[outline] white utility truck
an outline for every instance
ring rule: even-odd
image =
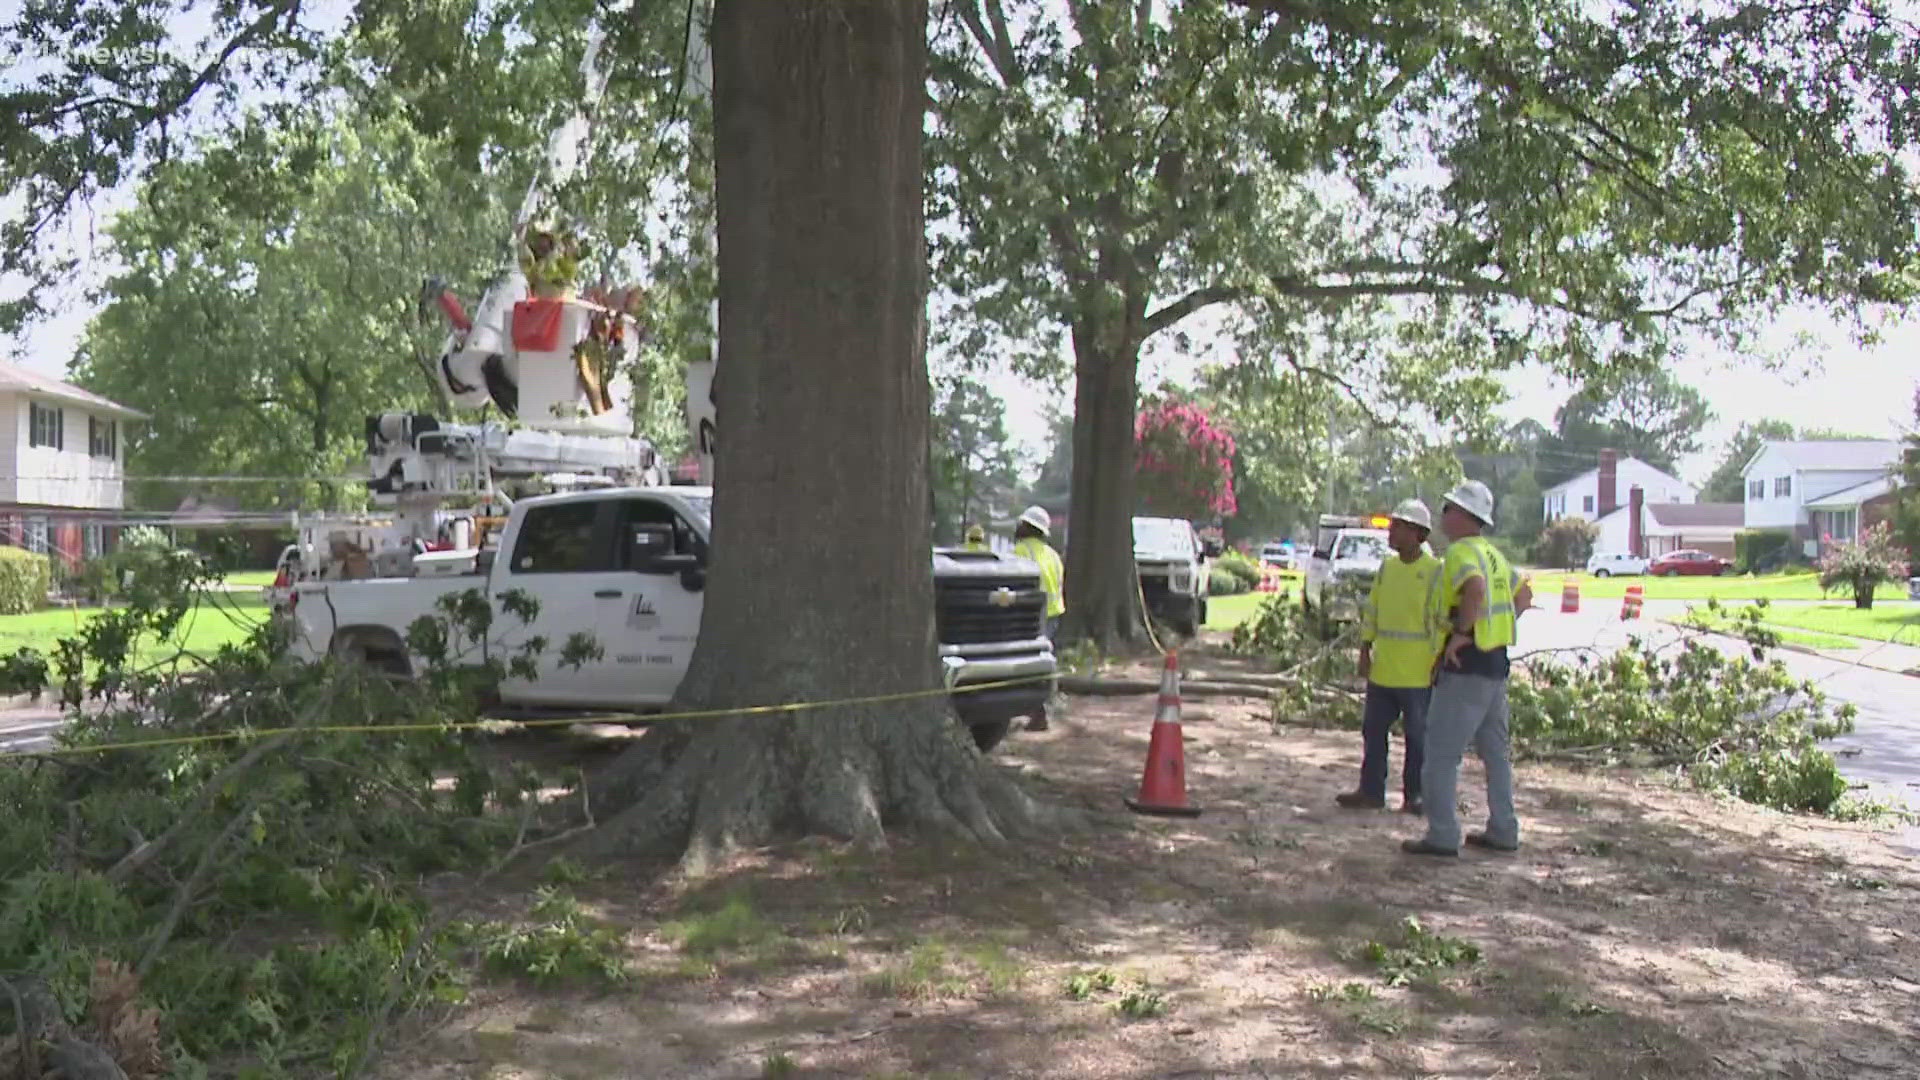
[[[1389,520],[1385,515],[1361,516],[1322,515],[1319,519],[1314,544],[1306,569],[1302,600],[1310,615],[1317,615],[1322,631],[1330,631],[1335,623],[1357,620],[1360,603],[1390,552],[1387,539]]]
[[[473,589],[495,600],[511,589],[538,600],[539,616],[529,624],[509,616],[496,619],[487,651],[509,657],[534,635],[547,639],[535,679],[507,678],[500,687],[501,704],[522,709],[651,711],[668,707],[687,668],[700,628],[710,531],[711,490],[703,487],[647,487],[592,490],[525,499],[514,504],[495,548],[422,554],[411,577],[304,581],[293,585],[289,604],[294,652],[310,659],[332,654],[406,677],[422,663],[406,646],[406,629],[448,593]],[[939,656],[955,711],[984,751],[1005,737],[1014,718],[1037,713],[1051,693],[1057,661],[1043,632],[1045,598],[1033,563],[987,552],[941,550],[933,553]],[[561,644],[579,630],[591,634],[603,655],[578,667],[561,665]],[[1018,684],[965,693],[964,686],[1018,680]]]
[[[1189,521],[1180,518],[1134,517],[1132,523],[1136,567],[1142,595],[1148,613],[1184,636],[1193,637],[1206,620],[1210,570],[1208,545],[1203,543]]]

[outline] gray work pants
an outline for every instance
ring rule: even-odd
[[[1472,744],[1485,767],[1488,807],[1487,836],[1498,844],[1518,844],[1518,820],[1513,805],[1513,783],[1509,741],[1507,680],[1442,671],[1432,691],[1427,714],[1425,758],[1422,783],[1427,823],[1426,842],[1435,847],[1457,850],[1462,839],[1457,813],[1458,771],[1467,746]]]

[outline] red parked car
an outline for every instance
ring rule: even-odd
[[[1700,550],[1682,549],[1664,555],[1652,562],[1646,571],[1652,576],[1671,576],[1692,575],[1715,576],[1733,573],[1734,562]]]

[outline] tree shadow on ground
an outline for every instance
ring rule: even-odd
[[[1894,1074],[1916,1036],[1901,973],[1915,971],[1914,868],[1876,860],[1866,833],[1758,812],[1657,785],[1523,768],[1520,805],[1529,843],[1520,854],[1425,863],[1399,854],[1394,842],[1418,828],[1400,815],[1343,813],[1330,805],[1358,764],[1352,736],[1270,728],[1252,711],[1208,705],[1215,718],[1188,728],[1189,779],[1208,813],[1195,820],[1137,818],[1118,809],[1138,778],[1148,727],[1131,707],[1073,708],[1047,739],[1032,739],[1009,756],[1038,796],[1089,811],[1085,830],[996,848],[906,836],[878,854],[811,839],[745,855],[720,876],[685,883],[657,864],[607,863],[574,890],[601,921],[628,929],[633,980],[616,990],[540,992],[497,987],[465,1017],[417,1041],[383,1073],[395,1077],[675,1076],[1050,1077],[1545,1075],[1630,1076]],[[1364,947],[1397,943],[1409,916],[1439,935],[1478,946],[1480,960],[1418,972],[1402,987]],[[1824,846],[1831,837],[1860,841],[1855,851]]]

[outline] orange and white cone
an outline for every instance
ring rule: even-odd
[[[1137,813],[1165,816],[1198,817],[1202,809],[1187,802],[1177,654],[1169,650],[1166,659],[1146,763],[1138,797],[1123,799],[1128,808]]]
[[[1635,620],[1640,619],[1644,593],[1642,586],[1636,584],[1628,587],[1624,594],[1620,618],[1624,621],[1629,620]]]

